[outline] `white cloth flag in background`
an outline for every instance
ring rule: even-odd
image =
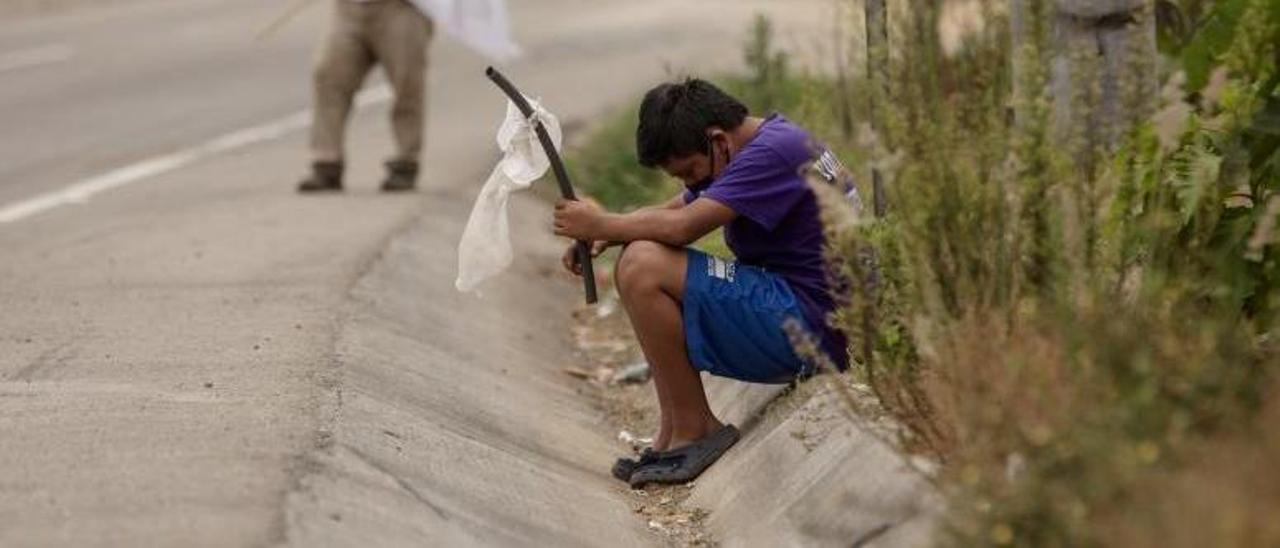
[[[418,9],[433,19],[437,26],[469,47],[497,61],[506,61],[521,55],[521,50],[511,37],[508,13],[505,0],[410,0]]]
[[[497,142],[504,155],[481,190],[464,230],[459,246],[457,289],[464,292],[474,291],[482,282],[506,269],[513,260],[507,211],[510,193],[526,189],[548,170],[550,163],[533,127],[514,104],[508,101],[506,118],[497,135]],[[562,134],[558,119],[535,101],[530,99],[535,115],[547,131],[557,150],[561,148]]]

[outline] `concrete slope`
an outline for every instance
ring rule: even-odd
[[[562,373],[569,344],[565,320],[577,295],[573,285],[548,279],[562,246],[543,232],[546,206],[522,201],[513,220],[512,232],[521,236],[521,259],[503,281],[478,299],[451,291],[452,261],[448,260],[461,227],[447,220],[448,205],[429,206],[425,218],[396,240],[357,286],[336,347],[342,379],[330,440],[310,457],[310,473],[290,497],[288,540],[292,546],[368,546],[472,544],[499,545],[637,545],[651,539],[618,496],[621,487],[606,475],[615,449],[601,426],[599,412],[572,390],[572,379]]]

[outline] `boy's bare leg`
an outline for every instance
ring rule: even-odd
[[[619,291],[642,349],[651,366],[663,417],[662,428],[654,446],[660,450],[677,448],[704,438],[722,427],[710,409],[699,374],[688,359],[680,304],[684,291],[687,258],[684,250],[646,241],[629,243],[618,262],[617,277]]]
[[[666,388],[666,384],[660,379],[661,373],[655,366],[652,371],[652,377],[660,408],[660,420],[658,433],[654,436],[653,449],[659,451],[666,451],[669,447],[671,436],[671,417],[668,410],[671,405],[669,397]]]
[[[651,374],[660,408],[659,429],[653,437],[652,448],[657,451],[667,450],[670,442],[671,424],[671,418],[668,411],[670,404],[665,383],[660,380],[661,372],[658,368],[651,365]],[[624,262],[620,260],[615,266],[614,279],[620,295],[624,293],[623,284],[621,277],[620,267]],[[646,353],[646,359],[652,363]],[[625,297],[623,303],[626,310]]]
[[[653,449],[659,451],[664,451],[670,448],[672,425],[672,418],[669,410],[672,406],[668,389],[668,383],[662,378],[663,374],[659,367],[653,366],[651,375],[660,405],[660,424],[658,433],[654,436]]]

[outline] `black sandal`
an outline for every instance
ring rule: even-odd
[[[629,481],[632,488],[640,488],[649,483],[679,484],[689,482],[696,478],[716,461],[739,440],[740,434],[737,428],[732,425],[726,425],[718,431],[692,444],[676,449],[656,453],[651,461],[640,464],[632,470]]]
[[[639,467],[656,461],[659,453],[651,447],[647,447],[640,452],[638,459],[634,459],[625,457],[617,459],[612,469],[612,474],[615,478],[624,482],[629,482],[632,473]]]

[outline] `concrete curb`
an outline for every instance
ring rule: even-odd
[[[687,504],[710,510],[709,524],[715,537],[726,546],[929,546],[942,501],[928,480],[882,439],[843,415],[842,404],[823,378],[814,379],[794,393],[784,395],[782,387],[748,384],[708,377],[707,384],[713,407],[723,420],[745,427],[744,436],[737,446],[698,480]]]

